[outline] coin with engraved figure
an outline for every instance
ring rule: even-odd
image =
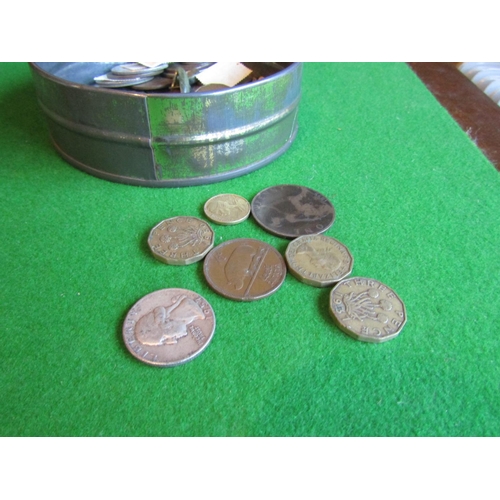
[[[277,291],[282,284],[286,276],[286,264],[280,253],[272,246],[259,240],[242,238],[227,241],[215,247],[206,257],[204,263],[204,275],[211,288],[224,297],[238,301],[254,301],[268,296]]]
[[[317,287],[323,287],[330,286],[346,277],[351,273],[353,265],[353,258],[347,247],[334,238],[322,235],[305,235],[297,238],[289,243],[286,251],[285,256],[289,271],[300,281],[306,284]]]
[[[204,206],[204,211],[207,217],[214,222],[223,225],[232,225],[240,223],[247,219],[250,214],[250,204],[244,197],[233,194],[219,194],[209,199]]]
[[[201,296],[193,291],[177,288],[157,290],[140,299],[130,310],[125,319],[123,327],[123,339],[128,350],[137,359],[147,364],[160,367],[171,367],[190,361],[206,349],[213,337],[215,329],[215,316],[211,305]]]
[[[323,195],[307,187],[295,185],[278,185],[264,189],[253,198],[251,205],[251,213],[259,225],[272,234],[287,238],[295,238],[302,235],[323,233],[333,224],[335,217],[335,211],[331,202]]]
[[[386,285],[376,280],[362,277],[352,277],[340,281],[332,290],[330,294],[330,303],[329,307],[331,316],[339,328],[353,338],[362,341],[374,343],[381,343],[392,339],[399,335],[407,319],[404,303],[393,290]]]
[[[148,238],[148,244],[155,258],[168,264],[175,265],[188,265],[202,260],[205,256],[212,248],[214,244],[214,232],[208,223],[196,217],[184,216],[179,216],[164,220],[155,226],[151,231]]]

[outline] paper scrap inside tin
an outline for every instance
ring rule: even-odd
[[[203,85],[214,84],[222,84],[233,87],[249,75],[252,71],[241,63],[239,62],[218,62],[197,74],[197,78]]]

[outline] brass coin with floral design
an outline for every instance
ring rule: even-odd
[[[386,285],[376,280],[362,277],[352,277],[340,281],[332,290],[330,294],[330,313],[337,326],[348,335],[357,340],[374,343],[381,343],[395,338],[401,331],[407,319],[404,303],[394,291]]]
[[[151,231],[148,238],[148,244],[155,258],[168,264],[175,265],[186,265],[194,263],[203,259],[207,253],[211,250],[214,244],[214,232],[208,223],[196,217],[184,216],[179,216],[164,220],[155,226]]]

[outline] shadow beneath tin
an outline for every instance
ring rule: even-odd
[[[25,83],[4,94],[0,100],[0,132],[3,136],[2,145],[3,158],[11,160],[0,162],[0,171],[5,171],[8,176],[26,176],[30,178],[36,171],[37,175],[48,173],[53,176],[55,172],[63,171],[67,165],[54,148],[51,141],[48,125],[38,103],[33,85]]]
[[[23,145],[33,146],[43,149],[44,152],[49,151],[56,155],[51,145],[50,137],[47,124],[40,108],[33,85],[26,83],[5,94],[0,101],[0,113],[1,121],[9,131],[10,137],[21,139]]]

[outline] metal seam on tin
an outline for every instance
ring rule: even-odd
[[[268,75],[267,63],[254,63],[265,76],[261,80],[218,92],[213,91],[194,95],[189,94],[132,92],[109,88],[98,88],[89,83],[95,75],[113,63],[67,63],[46,62],[30,64],[38,102],[48,122],[51,140],[60,156],[75,167],[90,174],[110,181],[150,187],[179,187],[219,182],[249,173],[272,162],[289,148],[297,134],[298,108],[301,96],[302,63],[286,63],[284,70]]]
[[[158,175],[155,169],[156,178],[146,179],[141,179],[114,174],[90,167],[84,164],[61,150],[52,138],[52,142],[57,151],[64,159],[77,168],[94,176],[109,181],[141,186],[154,187],[185,187],[216,183],[225,181],[244,174],[250,173],[265,166],[279,157],[290,147],[294,140],[298,130],[296,124],[287,142],[278,150],[272,155],[258,162],[233,170],[224,173],[220,173],[209,176],[201,176],[184,179],[158,180]]]

